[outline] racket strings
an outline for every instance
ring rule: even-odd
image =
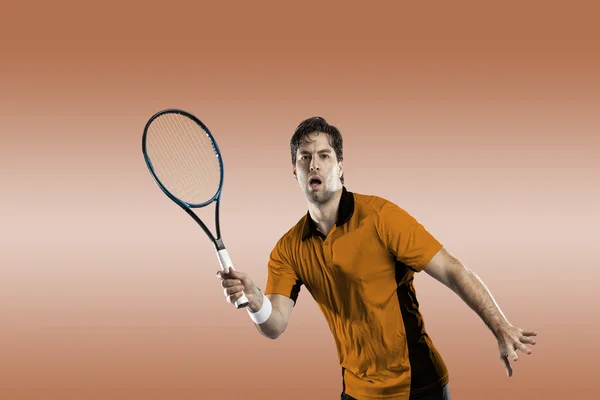
[[[173,195],[181,200],[190,204],[200,204],[212,199],[219,189],[221,178],[221,163],[219,159],[213,142],[207,133],[196,123],[190,119],[180,114],[164,114],[154,120],[148,130],[146,141],[147,153],[152,163],[156,176],[167,190]]]
[[[216,193],[220,176],[220,167],[212,144],[209,138],[199,126],[190,120],[177,114],[165,115],[162,127],[168,134],[169,146],[173,146],[178,155],[173,160],[177,163],[170,168],[177,167],[178,172],[182,175],[175,175],[181,196],[192,199],[203,198],[200,202],[206,201]]]
[[[166,143],[166,146],[174,146],[178,156],[174,158],[175,164],[171,163],[171,168],[176,167],[179,172],[185,172],[181,175],[182,179],[176,174],[175,182],[179,184],[179,188],[186,194],[194,194],[200,186],[206,188],[206,183],[211,181],[211,177],[205,173],[210,167],[203,161],[208,158],[208,155],[197,142],[190,138],[190,134],[193,135],[193,131],[190,132],[190,127],[185,125],[187,118],[184,123],[179,119],[175,118],[171,115],[166,115],[164,119],[171,118],[171,121],[163,121],[161,128],[169,133],[170,142]],[[194,185],[193,178],[200,178],[198,187]],[[197,151],[199,158],[189,153],[193,151]],[[191,172],[193,169],[199,176],[194,176]]]

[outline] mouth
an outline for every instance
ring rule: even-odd
[[[314,190],[314,189],[318,189],[322,184],[322,179],[319,177],[316,176],[309,179],[309,187]]]

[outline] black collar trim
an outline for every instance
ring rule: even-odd
[[[352,192],[347,191],[345,187],[343,187],[342,194],[340,200],[336,224],[338,227],[349,221],[354,212],[354,196]],[[302,240],[305,240],[310,237],[316,235],[323,235],[317,229],[316,223],[312,219],[309,212],[307,212],[306,218],[303,229]]]

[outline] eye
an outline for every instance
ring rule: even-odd
[[[322,154],[322,158],[329,158],[329,155],[327,154]]]

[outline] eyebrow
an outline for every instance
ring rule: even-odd
[[[316,152],[319,154],[326,153],[332,153],[332,150],[330,149],[323,149]],[[299,153],[302,154],[310,154],[310,152],[306,150],[299,150]]]

